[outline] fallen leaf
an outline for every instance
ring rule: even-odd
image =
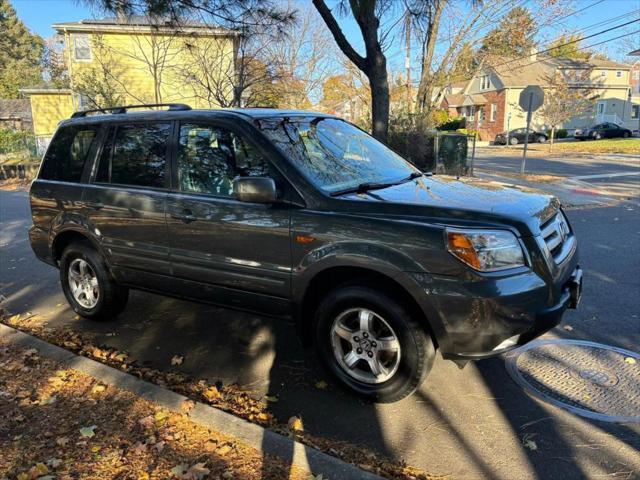
[[[197,463],[190,467],[187,471],[183,478],[187,480],[200,480],[209,474],[210,470],[206,468],[204,463]]]
[[[49,396],[51,397],[46,397],[40,400],[39,403],[41,405],[49,405],[54,403],[57,401],[57,397],[55,396]]]
[[[159,454],[165,448],[166,442],[162,441],[160,441],[153,445],[153,449],[157,451]]]
[[[564,330],[569,331],[573,331],[573,327],[570,325],[564,325],[563,328]]]
[[[142,454],[146,452],[147,450],[147,446],[144,444],[140,442],[137,442],[131,450],[136,453]]]
[[[46,463],[49,467],[55,469],[59,467],[62,463],[62,459],[52,458],[50,459],[48,459]]]
[[[37,354],[38,352],[38,350],[34,348],[32,348],[27,350],[26,350],[23,355],[26,357],[32,356]]]
[[[636,364],[636,359],[632,357],[625,357],[624,361],[628,364],[632,365]]]
[[[60,437],[56,439],[56,444],[59,446],[65,446],[68,444],[69,440],[67,437]]]
[[[90,438],[94,436],[95,432],[93,431],[97,428],[96,424],[88,427],[84,427],[79,430],[81,435],[84,437]]]
[[[222,478],[226,480],[229,480],[233,478],[233,472],[229,471],[225,471],[222,475]]]
[[[171,473],[175,476],[182,479],[188,468],[189,468],[188,465],[183,463],[184,464],[181,464],[177,465],[170,470]]]
[[[155,413],[154,418],[157,423],[160,423],[167,419],[169,417],[169,413],[163,410],[160,410]]]
[[[217,449],[216,452],[217,455],[224,456],[229,453],[232,449],[232,446],[226,444]]]
[[[138,423],[145,428],[151,428],[154,424],[154,417],[152,416],[148,416],[139,420]]]
[[[188,411],[194,408],[195,406],[195,402],[187,399],[188,400],[184,400],[181,405],[181,410],[186,411]]]
[[[221,398],[221,395],[218,389],[215,385],[211,385],[210,387],[206,389],[203,393],[203,396],[209,401],[213,401],[217,400]]]
[[[530,439],[527,439],[526,441],[525,439],[524,446],[527,448],[533,451],[535,451],[538,449],[537,445],[535,441]]]
[[[316,388],[321,390],[325,390],[328,386],[327,382],[323,381],[318,381],[315,385]]]
[[[178,366],[182,364],[184,360],[184,357],[182,356],[174,355],[171,360],[171,365],[173,366],[177,365]]]
[[[95,394],[100,393],[106,390],[106,386],[105,385],[97,384],[92,388],[91,393]]]
[[[96,453],[100,451],[101,449],[101,447],[99,446],[95,446],[91,448],[91,452],[94,453]]]
[[[291,430],[298,431],[303,431],[303,424],[301,419],[297,416],[293,416],[289,418],[288,422],[288,426]]]
[[[266,395],[265,398],[266,401],[272,403],[276,403],[279,401],[278,397],[274,396],[272,396]]]

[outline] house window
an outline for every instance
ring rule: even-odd
[[[606,71],[601,71],[601,77],[606,77],[607,75]]]
[[[633,105],[632,107],[631,114],[631,118],[634,119],[638,119],[640,112],[640,105]]]
[[[495,122],[497,117],[497,104],[491,104],[491,108],[490,119],[491,122]]]
[[[637,70],[633,72],[633,76],[634,80],[640,80],[640,70]]]
[[[621,78],[622,76],[622,71],[616,71],[616,78]]]
[[[91,60],[91,49],[90,40],[88,35],[75,35],[73,40],[74,42],[74,58],[77,60]]]
[[[604,112],[604,103],[598,103],[597,106],[597,113],[598,115],[602,115]]]
[[[488,75],[484,75],[480,77],[480,79],[481,87],[480,85],[481,90],[485,90],[490,88],[490,84],[489,77]]]
[[[79,94],[78,97],[78,106],[79,110],[86,110],[90,109],[92,105],[90,99],[87,95],[83,94]]]

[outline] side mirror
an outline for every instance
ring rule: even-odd
[[[244,202],[259,203],[274,203],[277,199],[277,193],[275,183],[273,179],[265,177],[237,177],[233,182],[233,190],[237,199]]]

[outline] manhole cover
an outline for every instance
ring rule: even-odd
[[[507,370],[514,380],[532,394],[548,402],[582,416],[609,422],[640,422],[640,355],[635,352],[586,341],[572,340],[543,340],[532,342],[507,354],[506,359]]]

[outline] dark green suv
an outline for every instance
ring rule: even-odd
[[[557,324],[566,308],[575,308],[580,297],[582,275],[577,263],[577,240],[556,198],[479,180],[434,176],[420,171],[360,129],[334,116],[310,112],[263,109],[193,111],[185,105],[170,105],[169,109],[133,113],[131,107],[77,114],[60,124],[30,190],[33,224],[29,235],[36,256],[60,269],[61,285],[70,304],[81,317],[110,320],[125,308],[129,287],[292,319],[303,342],[313,345],[327,369],[343,384],[364,397],[378,401],[395,401],[413,392],[427,376],[437,351],[462,365],[469,360],[495,356],[535,338]]]

